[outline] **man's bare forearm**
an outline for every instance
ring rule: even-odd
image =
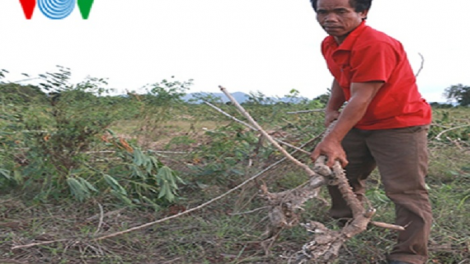
[[[334,78],[331,89],[331,94],[326,107],[326,111],[338,111],[344,103],[345,101],[345,97],[343,91],[338,82]]]
[[[369,83],[356,83],[352,84],[351,89],[351,97],[347,104],[339,116],[335,127],[331,130],[329,134],[325,139],[332,140],[340,143],[345,136],[361,119],[364,115],[370,103],[374,97],[377,92],[383,84],[382,82],[371,82]]]
[[[350,100],[341,113],[334,127],[330,132],[325,139],[332,140],[340,143],[345,136],[357,123],[361,119],[365,113],[368,105],[368,103],[358,100]]]

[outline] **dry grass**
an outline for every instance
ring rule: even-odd
[[[178,169],[188,184],[180,190],[181,199],[157,212],[151,209],[124,207],[106,195],[96,197],[88,202],[80,204],[70,199],[55,200],[44,203],[33,202],[20,190],[0,194],[0,263],[134,263],[153,264],[178,263],[241,263],[274,264],[287,263],[288,257],[295,253],[309,239],[309,235],[301,226],[283,231],[271,250],[271,254],[267,256],[261,244],[268,219],[264,202],[258,196],[258,183],[254,182],[224,199],[191,214],[164,223],[99,242],[93,241],[93,236],[112,233],[159,219],[199,205],[222,193],[256,173],[263,167],[280,158],[274,154],[269,157],[273,160],[253,160],[253,166],[247,169],[245,161],[235,164],[233,168],[243,168],[244,174],[207,184],[207,177],[222,178],[221,173],[205,176],[197,175],[186,167],[188,163],[196,164],[189,153],[161,156],[173,168]],[[470,156],[468,145],[458,146],[450,142],[434,142],[430,144],[431,160],[428,184],[436,218],[430,241],[430,263],[470,263],[470,233],[468,227],[470,216],[470,171],[468,163]],[[197,121],[188,119],[161,123],[159,135],[146,134],[144,139],[153,143],[152,149],[191,152],[203,145],[210,145],[213,139],[205,133],[203,128],[214,130],[231,123],[227,121]],[[390,231],[372,227],[347,242],[337,263],[385,263],[385,255],[393,246],[396,234]],[[274,190],[283,190],[295,187],[306,179],[302,172],[288,163],[283,163],[260,178]],[[378,210],[376,221],[393,222],[393,205],[384,195],[377,173],[370,177],[368,198]],[[308,203],[302,216],[302,221],[313,220],[325,223],[332,228],[337,224],[325,214],[328,208],[323,202],[315,200]],[[114,124],[113,128],[117,133],[134,139],[138,136],[134,132],[142,121],[127,121]],[[38,245],[26,248],[13,248],[37,242]],[[327,193],[323,189],[320,196],[327,198]],[[201,162],[200,166],[213,164]],[[223,153],[232,154],[231,149]]]

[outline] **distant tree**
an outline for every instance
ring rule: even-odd
[[[223,104],[223,102],[222,97],[212,94],[214,93],[209,93],[202,92],[198,93],[194,93],[192,94],[192,98],[190,99],[189,100],[190,103],[194,103],[199,104],[203,102],[207,102],[213,104]]]
[[[331,94],[331,89],[329,88],[327,88],[327,92],[318,96],[313,99],[317,101],[318,101],[326,106],[327,103]]]
[[[31,85],[24,85],[13,83],[0,83],[0,101],[7,101],[13,103],[28,103],[35,100],[41,101],[45,101],[47,96],[39,87]]]
[[[8,71],[4,69],[0,69],[0,83],[3,83],[2,79],[5,78],[5,74],[10,72],[8,72]]]
[[[250,105],[270,105],[275,103],[275,99],[274,101],[273,98],[267,96],[263,93],[261,91],[257,91],[255,92],[251,91],[247,96],[248,97],[246,102],[243,104]]]
[[[432,108],[439,108],[443,109],[444,108],[452,108],[453,106],[452,104],[448,103],[447,103],[431,102],[430,104]]]
[[[174,79],[176,77],[172,76],[170,80],[164,79],[160,82],[149,85],[146,86],[147,94],[143,96],[144,100],[148,103],[154,104],[160,106],[164,106],[173,105],[176,103],[180,103],[184,102],[183,98],[186,94],[192,84],[192,78],[187,81],[178,81]]]
[[[299,91],[296,89],[294,88],[290,90],[288,94],[284,95],[284,97],[278,100],[284,103],[289,103],[294,104],[305,103],[309,100],[306,98],[301,96]]]
[[[456,84],[458,85],[453,85],[445,89],[444,95],[449,101],[454,100],[461,106],[469,106],[470,104],[470,86],[465,86],[461,84]]]

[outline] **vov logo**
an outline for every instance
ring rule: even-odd
[[[75,7],[75,5],[78,5],[82,18],[86,20],[89,16],[94,0],[19,0],[23,9],[26,19],[31,19],[35,9],[36,5],[37,5],[42,14],[50,19],[58,20],[63,19],[67,17],[71,14]]]

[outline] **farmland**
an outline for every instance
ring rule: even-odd
[[[59,82],[64,75],[57,74],[44,81],[43,88],[49,89],[47,96],[37,87],[2,84],[0,131],[1,152],[0,181],[0,263],[285,263],[313,236],[299,225],[282,231],[277,240],[268,247],[262,244],[269,221],[266,201],[260,197],[260,186],[265,183],[272,192],[293,189],[309,179],[303,170],[291,162],[283,160],[283,155],[258,132],[250,128],[234,106],[205,95],[198,99],[211,104],[185,102],[181,99],[190,83],[171,80],[164,80],[149,87],[149,93],[142,95],[130,93],[125,96],[106,96],[102,79],[91,79],[71,88]],[[470,162],[470,109],[461,107],[441,108],[435,106],[429,137],[430,162],[427,183],[435,218],[429,243],[430,255],[429,263],[470,263]],[[321,98],[288,102],[271,102],[258,93],[242,105],[271,136],[309,152],[314,148],[324,130],[322,110],[325,102]],[[347,241],[336,263],[385,263],[385,256],[394,244],[397,232],[371,226],[364,232]],[[394,206],[384,193],[379,176],[376,170],[368,180],[367,202],[377,210],[374,220],[393,224]],[[327,215],[329,199],[323,188],[317,198],[306,202],[300,221],[316,220],[333,229],[338,229],[336,222]],[[309,156],[284,145],[300,161],[310,165]],[[140,226],[144,227],[107,238],[105,236]],[[171,216],[171,220],[146,225]]]

